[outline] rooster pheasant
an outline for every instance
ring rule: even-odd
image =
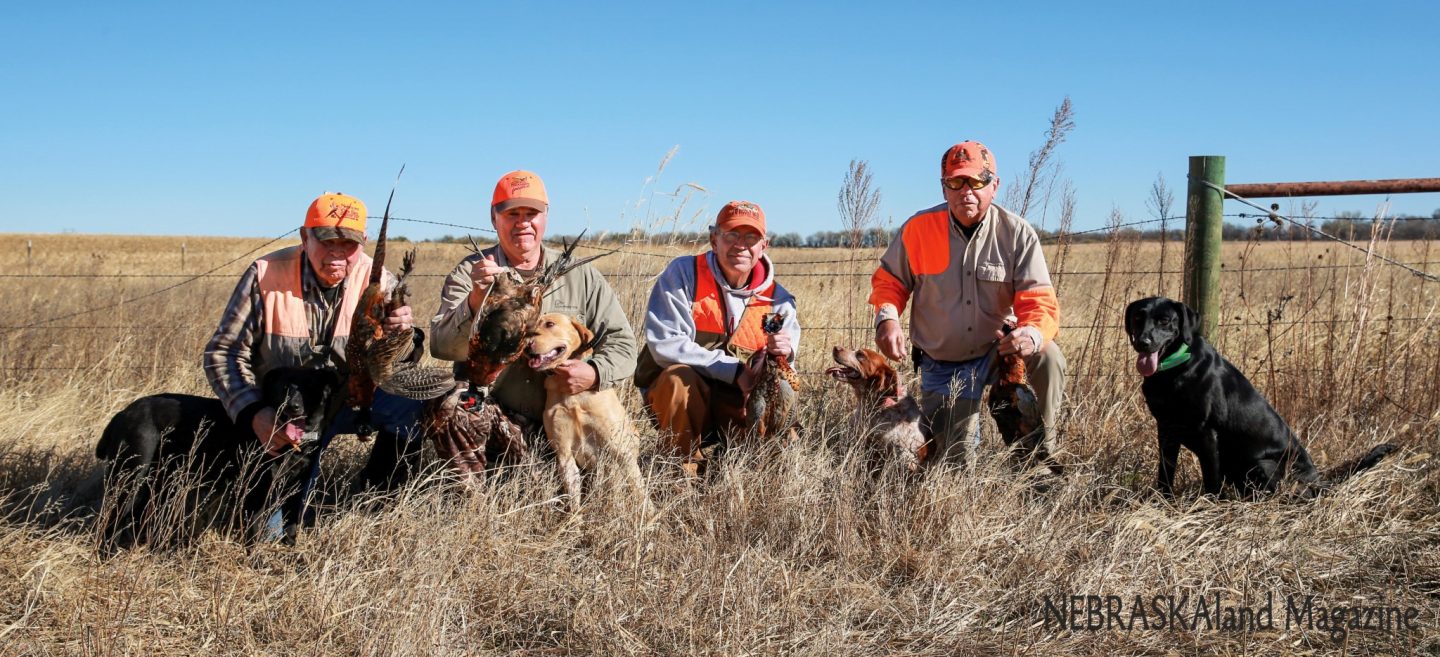
[[[458,386],[453,386],[449,392],[426,402],[422,408],[419,427],[423,434],[432,441],[440,458],[450,463],[466,484],[483,480],[487,463],[492,459],[501,458],[515,460],[523,458],[527,451],[520,426],[505,414],[498,404],[491,399],[480,397]]]
[[[573,242],[566,242],[559,257],[547,264],[536,276],[527,280],[511,269],[496,277],[476,310],[465,369],[469,385],[467,390],[453,385],[449,394],[427,401],[421,412],[421,430],[433,441],[441,457],[450,459],[463,478],[482,479],[488,459],[500,456],[511,460],[523,456],[526,449],[519,430],[488,393],[501,372],[521,355],[547,292],[566,273],[605,254],[575,260],[572,253],[580,241],[578,236]],[[479,256],[480,248],[472,243],[473,251]]]
[[[606,254],[575,260],[572,253],[580,241],[578,236],[573,242],[563,242],[563,248],[558,258],[544,267],[538,275],[527,281],[513,268],[496,277],[477,310],[475,324],[470,338],[466,370],[473,390],[488,390],[505,367],[518,358],[527,342],[527,336],[540,312],[544,296],[559,279],[572,270]]]
[[[375,429],[370,423],[369,411],[377,386],[390,393],[418,400],[434,398],[453,387],[453,376],[445,369],[418,367],[414,361],[403,359],[414,340],[415,329],[387,330],[384,325],[385,318],[395,310],[407,304],[408,287],[405,280],[413,271],[417,251],[411,250],[404,255],[399,273],[392,283],[384,277],[388,223],[394,192],[393,188],[379,230],[368,283],[357,304],[351,322],[351,330],[345,352],[349,370],[347,405],[357,410],[356,431],[362,436],[369,436]]]
[[[786,434],[796,423],[798,415],[797,395],[800,388],[798,375],[786,358],[777,358],[763,351],[756,358],[761,360],[755,384],[746,400],[746,426],[759,438],[766,439]],[[787,319],[784,313],[769,313],[762,319],[762,328],[767,335],[779,333]]]
[[[1046,431],[1036,393],[1029,383],[1024,358],[1018,353],[998,356],[998,379],[989,392],[988,405],[990,412],[1005,443],[1018,450],[1017,455],[1028,457],[1032,452],[1034,457],[1048,462],[1051,455],[1044,453],[1042,442]],[[1008,321],[1001,330],[1007,335],[1015,329]]]

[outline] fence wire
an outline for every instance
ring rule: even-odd
[[[1220,192],[1224,196],[1228,196],[1241,203],[1259,210],[1266,211],[1268,217],[1284,221],[1293,226],[1301,228],[1321,237],[1366,254],[1366,258],[1373,257],[1406,270],[1425,281],[1440,283],[1440,276],[1414,268],[1383,255],[1379,254],[1307,224],[1301,223],[1286,215],[1273,210],[1267,210],[1259,205],[1223,187],[1206,180],[1198,180],[1204,185]]]
[[[1290,215],[1289,219],[1296,219],[1330,221],[1371,222],[1414,221],[1440,221],[1440,216],[1425,217],[1411,216],[1400,216],[1389,218],[1374,216],[1367,217],[1361,216],[1337,216],[1297,215]],[[1247,213],[1227,214],[1223,216],[1231,217],[1260,219],[1267,219],[1271,217],[1271,211],[1264,214]]]
[[[42,328],[46,330],[109,330],[160,331],[201,330],[212,331],[217,327],[213,324],[184,325],[117,324],[98,324],[94,325],[51,325],[36,327],[24,325],[0,326],[0,330]],[[1344,325],[1363,321],[1356,318],[1333,319],[1277,320],[1273,325]],[[814,326],[802,324],[801,331],[809,332],[871,331],[875,328],[873,324],[846,326]],[[1387,317],[1366,318],[1365,323],[1376,324],[1389,322],[1404,323],[1434,321],[1435,317],[1412,316],[1408,317]],[[1113,323],[1096,324],[1060,324],[1061,330],[1118,329],[1124,329],[1123,324]],[[1218,323],[1219,327],[1247,327],[1268,325],[1263,321],[1229,321]],[[433,326],[416,326],[430,331]],[[902,328],[908,331],[908,325]]]
[[[209,278],[237,281],[237,274],[228,273],[184,274],[118,274],[95,273],[79,274],[51,273],[0,273],[0,279],[186,279],[185,282]],[[1226,267],[1221,269],[1221,275],[1227,275],[1262,272],[1349,269],[1360,269],[1376,266],[1372,264],[1355,263],[1351,264],[1308,265],[1269,267]],[[1071,270],[1051,269],[1051,275],[1081,276],[1094,275],[1159,275],[1182,274],[1184,269],[1162,269]],[[796,277],[869,277],[873,275],[872,271],[853,272],[785,271],[776,275],[783,278]],[[655,278],[659,273],[631,272],[603,272],[605,278]],[[1398,263],[1411,267],[1425,267],[1440,264],[1440,259]],[[409,278],[446,278],[449,273],[411,273]],[[856,264],[875,265],[875,259],[855,260]],[[778,267],[797,263],[775,262]]]
[[[292,229],[199,274],[170,274],[152,273],[140,274],[62,273],[2,273],[0,279],[180,279],[172,284],[143,294],[93,308],[59,315],[25,324],[0,326],[0,333],[50,326],[55,322],[113,309],[157,296],[197,281],[210,278],[235,280],[236,275],[219,271],[299,231]],[[1261,217],[1279,218],[1384,261],[1429,281],[1440,281],[1440,276],[1416,268],[1440,264],[1440,261],[1402,262],[1367,251],[1360,247],[1273,211],[1265,211],[1264,216],[1245,213],[1224,215],[1228,217]],[[1100,233],[1116,233],[1123,229],[1183,219],[1183,216],[1169,216],[1138,221],[1112,224],[1103,227],[1081,231],[1067,231],[1044,236],[1041,241],[1053,243],[1074,237]],[[1183,270],[1162,269],[1054,270],[1052,276],[1125,276],[1182,274]],[[1370,264],[1328,264],[1288,267],[1225,268],[1220,273],[1230,275],[1254,272],[1293,271],[1362,268]],[[875,257],[851,257],[840,258],[777,261],[776,265],[782,267],[805,265],[854,264],[873,266]],[[581,243],[578,247],[610,253],[669,259],[676,257],[675,253],[658,253],[634,249]],[[390,217],[394,221],[458,228],[471,232],[495,234],[493,229],[456,223],[405,217]],[[831,272],[803,271],[784,271],[783,277],[820,277],[843,278],[870,277],[872,272]],[[615,278],[653,278],[659,274],[628,271],[603,274]],[[1265,209],[1229,192],[1225,193],[1256,209]],[[439,278],[449,274],[411,274],[421,278]],[[97,328],[101,327],[52,327],[62,329]],[[547,242],[557,244],[558,238]]]

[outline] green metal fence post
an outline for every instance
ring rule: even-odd
[[[1202,330],[1207,339],[1214,341],[1220,314],[1220,278],[1224,196],[1222,192],[1203,183],[1208,182],[1223,189],[1225,184],[1225,156],[1190,156],[1189,161],[1189,178],[1187,199],[1184,301],[1202,316]]]

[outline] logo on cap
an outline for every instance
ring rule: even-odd
[[[521,205],[545,211],[548,204],[548,196],[543,182],[538,175],[528,171],[518,170],[506,173],[497,181],[491,203],[495,211],[503,212],[514,206]]]
[[[995,174],[996,168],[994,159],[989,150],[981,143],[974,141],[964,141],[949,148],[942,157],[942,178],[949,178],[957,176],[968,176],[978,179],[987,180]]]
[[[728,203],[722,208],[717,217],[716,225],[723,229],[729,229],[733,227],[748,226],[763,234],[765,230],[765,215],[763,210],[754,202],[736,200]]]
[[[304,227],[311,230],[320,239],[329,239],[340,237],[358,242],[365,242],[366,207],[360,200],[344,194],[328,192],[314,200],[307,211]]]
[[[326,219],[335,219],[341,222],[356,218],[358,214],[355,207],[349,204],[337,204],[331,206],[329,210],[326,214]]]

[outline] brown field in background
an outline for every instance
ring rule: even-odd
[[[1144,406],[1121,323],[1126,303],[1154,293],[1180,297],[1181,245],[1171,243],[1162,267],[1158,244],[1124,241],[1045,248],[1062,307],[1061,346],[1070,364],[1059,440],[1072,466],[1061,484],[1042,494],[1007,468],[990,425],[973,472],[932,472],[914,482],[870,478],[850,427],[851,394],[823,377],[831,346],[871,344],[868,282],[878,250],[772,250],[780,281],[799,299],[805,436],[777,459],[734,451],[703,486],[682,482],[670,461],[652,457],[654,434],[647,426],[645,468],[654,513],[638,514],[595,497],[574,517],[552,501],[559,488],[547,463],[536,463],[492,480],[480,494],[457,495],[435,477],[412,485],[381,506],[345,493],[369,446],[341,437],[327,454],[321,520],[295,548],[249,547],[213,531],[188,550],[97,557],[93,518],[98,508],[94,444],[109,417],[138,396],[159,392],[208,393],[199,357],[239,274],[255,256],[292,242],[277,242],[190,283],[156,293],[258,248],[266,239],[0,235],[0,587],[0,655],[41,654],[1207,654],[1440,654],[1440,482],[1432,457],[1440,432],[1440,287],[1335,243],[1226,243],[1220,350],[1249,377],[1299,433],[1322,469],[1383,441],[1397,442],[1402,452],[1316,501],[1219,502],[1199,498],[1195,459],[1182,456],[1179,499],[1169,503],[1149,495],[1156,462],[1154,424]],[[1070,595],[1216,596],[1227,606],[1276,603],[1277,630],[1066,630],[1045,624],[1040,601]],[[1311,595],[1318,604],[1420,608],[1419,631],[1352,631],[1339,640],[1321,629],[1282,626],[1283,600]],[[638,245],[598,261],[634,322],[641,319],[651,280],[671,257],[700,249]],[[434,311],[442,278],[467,251],[459,245],[421,243],[411,300],[422,327]],[[1440,247],[1430,242],[1377,243],[1385,255],[1440,274]],[[621,393],[633,411],[639,398],[628,388]],[[17,328],[95,308],[103,310]]]

